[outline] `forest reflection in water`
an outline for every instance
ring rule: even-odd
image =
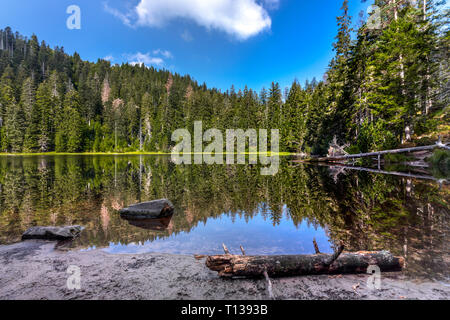
[[[0,158],[0,245],[19,241],[23,231],[34,225],[60,225],[79,224],[87,227],[73,245],[75,249],[103,248],[110,253],[157,252],[213,254],[221,252],[221,244],[225,243],[237,254],[241,243],[249,254],[278,254],[313,253],[312,239],[316,238],[323,252],[331,252],[338,241],[344,241],[347,251],[384,249],[405,257],[407,262],[407,273],[415,276],[448,279],[450,260],[448,246],[450,191],[448,184],[361,171],[342,170],[338,173],[327,167],[293,165],[285,159],[281,163],[279,173],[274,176],[261,176],[258,166],[244,165],[227,166],[204,165],[176,166],[167,156],[18,156]],[[160,221],[135,222],[121,219],[117,211],[128,204],[167,197],[175,206],[175,214],[171,218]]]

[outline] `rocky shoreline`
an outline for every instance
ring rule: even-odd
[[[74,299],[78,300],[103,299],[157,299],[240,300],[247,299],[252,300],[269,299],[264,279],[249,279],[229,280],[219,278],[216,273],[206,268],[204,259],[198,260],[191,256],[153,253],[149,254],[109,254],[99,249],[84,251],[68,251],[55,248],[56,241],[30,240],[19,243],[0,246],[0,300],[21,299]],[[306,276],[287,278],[277,278],[272,280],[274,294],[277,299],[303,299],[307,300],[320,299],[346,300],[351,299],[450,299],[450,284],[441,282],[423,282],[408,280],[400,273],[384,273],[381,279],[381,289],[372,291],[366,285],[369,275]],[[69,266],[77,266],[80,271],[81,289],[69,289],[66,282],[71,275],[68,271]]]

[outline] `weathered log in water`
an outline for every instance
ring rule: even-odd
[[[413,147],[407,148],[387,150],[366,153],[352,154],[334,156],[313,158],[307,159],[298,160],[297,162],[337,162],[342,161],[359,158],[372,157],[378,157],[378,162],[380,162],[380,157],[387,154],[408,153],[421,151],[432,150],[436,148],[440,148],[446,150],[450,150],[450,147],[448,143],[444,143],[439,139],[435,144],[426,146]]]
[[[366,251],[361,251],[353,253],[347,252],[340,254],[338,258],[330,264],[328,263],[333,259],[333,255],[327,254],[303,255],[254,256],[229,255],[231,254],[208,256],[206,262],[206,266],[210,269],[218,272],[221,277],[259,277],[263,275],[265,270],[269,276],[275,277],[304,275],[327,274],[362,273],[366,273],[369,265],[377,265],[383,272],[394,271],[400,271],[404,265],[404,257],[394,257],[389,251],[370,252]]]
[[[415,174],[410,173],[393,171],[389,171],[378,169],[366,168],[364,167],[348,166],[344,164],[334,163],[333,165],[325,164],[318,164],[321,166],[326,166],[331,168],[336,167],[346,170],[349,170],[362,171],[381,174],[388,175],[392,175],[407,178],[419,179],[430,180],[435,181],[441,183],[448,183],[448,179],[439,179],[429,175]]]

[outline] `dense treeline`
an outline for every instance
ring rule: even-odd
[[[275,128],[281,130],[281,151],[303,151],[319,154],[326,153],[329,144],[335,135],[340,143],[350,143],[350,151],[365,151],[395,146],[410,139],[413,134],[418,136],[436,131],[440,125],[449,123],[448,107],[449,47],[448,12],[439,9],[443,1],[421,0],[412,5],[413,1],[401,0],[376,0],[375,4],[382,9],[373,13],[371,18],[379,18],[379,26],[361,21],[358,29],[354,31],[346,0],[342,6],[343,14],[337,18],[338,32],[334,45],[335,55],[323,80],[307,82],[303,87],[296,81],[284,93],[277,83],[259,93],[247,88],[236,91],[233,87],[225,93],[199,84],[188,76],[182,76],[142,65],[111,65],[108,61],[100,60],[94,63],[81,60],[79,54],[68,55],[59,47],[52,49],[34,35],[29,39],[7,28],[0,31],[0,116],[1,136],[0,147],[3,152],[48,152],[169,151],[172,145],[171,134],[177,128],[192,128],[194,121],[203,120],[203,128]]]

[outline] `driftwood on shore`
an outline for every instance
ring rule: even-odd
[[[316,254],[312,255],[289,255],[267,256],[247,256],[242,245],[240,247],[243,256],[236,255],[232,255],[224,243],[222,244],[225,254],[221,255],[207,256],[206,262],[206,266],[210,269],[218,272],[220,277],[261,277],[265,278],[268,295],[270,299],[276,299],[273,289],[273,285],[270,276],[274,277],[306,275],[329,274],[358,273],[367,273],[370,266],[377,266],[380,271],[400,271],[403,267],[405,262],[403,257],[394,257],[389,251],[381,251],[375,252],[363,251],[352,253],[344,253],[344,246],[342,242],[333,254],[321,254],[316,239],[313,239],[313,243]],[[201,259],[206,256],[196,256],[196,259]]]
[[[396,257],[387,251],[370,252],[366,251],[354,252],[337,252],[332,255],[328,254],[300,255],[251,256],[225,254],[221,255],[208,256],[206,262],[206,266],[210,269],[218,272],[221,277],[259,277],[266,274],[273,277],[324,274],[365,273],[370,265],[377,265],[381,271],[400,271],[404,265],[404,259],[401,257]]]

